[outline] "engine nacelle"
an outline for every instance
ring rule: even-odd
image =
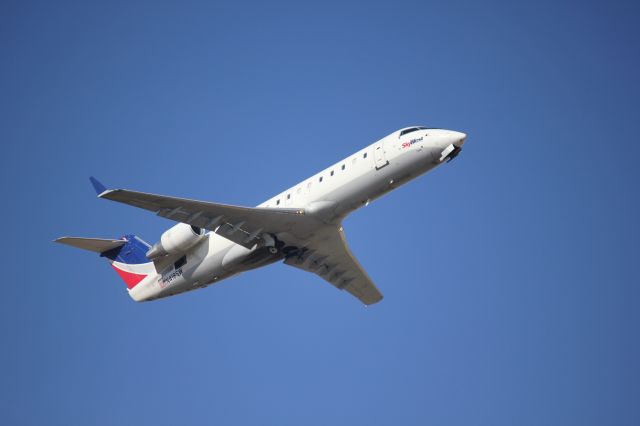
[[[145,255],[151,260],[170,254],[179,254],[185,252],[197,244],[204,237],[204,230],[200,228],[184,223],[180,223],[165,231],[162,235],[159,242],[153,245]]]

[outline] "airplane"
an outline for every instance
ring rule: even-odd
[[[127,285],[129,295],[136,302],[150,301],[209,286],[240,273],[280,261],[287,265],[313,273],[340,290],[345,290],[366,305],[377,303],[384,297],[346,245],[342,221],[347,215],[413,179],[456,157],[466,140],[466,134],[455,131],[419,126],[413,126],[398,130],[273,197],[253,208],[180,198],[121,189],[109,189],[92,176],[90,180],[99,198],[115,201],[150,211],[178,223],[164,232],[156,244],[150,245],[135,235],[125,235],[118,239],[59,237],[55,242],[95,252],[107,260]]]

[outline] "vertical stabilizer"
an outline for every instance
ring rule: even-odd
[[[102,253],[101,256],[105,257],[123,280],[129,289],[133,289],[138,284],[148,276],[155,273],[154,263],[145,256],[150,247],[146,242],[134,235],[126,235],[122,238],[125,242],[122,246],[116,247]]]

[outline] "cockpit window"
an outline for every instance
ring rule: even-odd
[[[399,136],[401,137],[406,134],[414,132],[420,130],[434,129],[436,128],[420,127],[413,127],[411,128],[405,129],[401,131]]]
[[[407,129],[401,131],[400,136],[402,136],[406,134],[420,130],[420,128],[416,127]]]

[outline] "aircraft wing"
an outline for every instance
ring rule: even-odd
[[[295,254],[287,258],[284,263],[291,266],[316,274],[340,290],[346,290],[366,305],[374,304],[382,300],[383,296],[347,246],[342,226],[325,225],[309,239],[305,241],[305,247]]]
[[[228,239],[249,249],[255,245],[263,232],[275,234],[289,231],[304,218],[304,209],[287,209],[255,208],[236,206],[153,194],[120,189],[106,189],[97,195],[102,198],[126,204],[154,212],[159,216],[198,227],[210,230]]]

